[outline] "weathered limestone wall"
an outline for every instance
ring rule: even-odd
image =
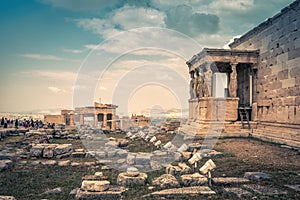
[[[52,123],[50,124],[55,123],[56,125],[59,124],[65,124],[65,119],[63,115],[45,115],[44,118],[44,122],[47,123]]]
[[[254,85],[256,93],[257,102],[257,106],[253,112],[253,119],[263,122],[274,122],[288,124],[300,124],[300,1],[295,1],[295,2],[286,8],[285,8],[278,14],[247,33],[230,45],[232,49],[249,50],[260,49],[260,57],[258,65],[257,78],[257,83]]]

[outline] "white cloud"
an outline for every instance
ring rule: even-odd
[[[95,34],[97,34],[101,36],[105,39],[109,38],[125,30],[141,27],[165,27],[164,21],[165,15],[164,13],[154,9],[148,8],[138,8],[129,6],[125,6],[112,12],[109,18],[104,19],[102,18],[83,18],[74,20],[78,27],[82,28],[87,31],[91,31]]]
[[[232,41],[233,43],[236,38],[240,38],[241,36],[242,35],[238,35],[233,37],[229,40],[229,42],[222,47],[225,49],[230,49],[229,45],[230,43],[231,45]]]
[[[25,71],[21,72],[21,75],[24,76],[30,76],[34,75],[38,78],[39,77],[45,79],[50,79],[60,81],[74,81],[77,75],[77,73],[69,71],[65,71],[57,70],[58,71],[52,70],[28,70],[30,71]]]
[[[67,91],[64,90],[53,86],[49,86],[48,88],[51,92],[56,93],[63,93]]]
[[[97,18],[82,18],[80,19],[76,19],[75,22],[77,23],[78,27],[85,29],[83,30],[91,31],[95,34],[101,35],[102,37],[107,38],[112,36],[120,32],[120,30],[115,28],[114,24],[111,23],[111,21],[103,19]]]
[[[163,27],[165,26],[164,21],[165,15],[164,13],[154,9],[148,8],[139,8],[128,6],[124,6],[116,11],[113,15],[112,20],[113,23],[119,25],[124,30],[141,27]]]
[[[98,45],[90,44],[86,44],[88,45],[84,45],[84,47],[90,50],[92,50],[97,49]]]
[[[62,51],[65,52],[77,54],[84,52],[84,50],[74,49],[67,49],[63,48]]]
[[[57,56],[44,54],[23,54],[20,56],[27,58],[39,60],[47,60],[60,61],[65,59],[62,58]]]
[[[229,42],[229,41],[232,37],[229,33],[229,35],[225,33],[218,33],[216,34],[205,34],[199,35],[196,39],[203,47],[214,48],[221,48]],[[198,52],[194,52],[194,54],[196,53]]]
[[[65,61],[76,62],[80,62],[80,60],[76,59],[67,59],[60,57],[52,55],[46,54],[21,54],[21,56],[25,58],[37,60],[50,61]]]
[[[209,10],[213,10],[218,13],[225,12],[233,12],[231,11],[238,12],[243,12],[251,9],[254,5],[254,0],[215,0],[211,2],[208,7]]]

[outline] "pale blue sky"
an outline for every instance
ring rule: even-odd
[[[260,23],[278,12],[294,0],[151,0],[147,1],[129,0],[40,0],[2,0],[0,8],[0,66],[1,70],[0,77],[0,112],[12,112],[38,110],[44,111],[57,108],[72,108],[74,82],[81,64],[92,48],[110,37],[133,28],[152,27],[166,28],[178,31],[194,39],[202,47],[216,47],[221,48],[225,45],[234,37],[243,34]],[[184,60],[168,55],[160,55],[150,52],[139,55],[127,55],[121,62],[123,66],[125,59],[127,64],[138,63],[143,54],[143,61],[160,62],[165,58],[167,62],[175,60],[172,66],[182,67],[183,77],[188,77]],[[94,97],[102,97],[108,104],[111,99],[104,94],[107,87],[101,86],[102,93]],[[187,99],[188,95],[182,97]],[[117,63],[114,68],[118,68]]]

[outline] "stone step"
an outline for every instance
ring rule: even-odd
[[[122,197],[122,195],[126,190],[127,189],[121,186],[110,186],[108,189],[108,190],[100,192],[94,192],[84,191],[80,189],[78,189],[76,194],[75,199],[121,199]]]
[[[267,141],[273,142],[281,144],[285,144],[290,146],[298,148],[300,147],[300,143],[299,141],[295,141],[291,139],[290,140],[288,139],[280,138],[273,136],[275,135],[269,134],[264,133],[266,132],[263,132],[259,133],[254,133],[252,134],[253,136],[254,137]]]

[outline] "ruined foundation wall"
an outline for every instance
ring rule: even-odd
[[[278,14],[247,33],[229,46],[233,49],[248,50],[260,50],[260,55],[257,73],[257,83],[254,85],[257,99],[257,104],[254,104],[255,110],[254,108],[253,118],[258,121],[263,122],[272,122],[295,125],[300,123],[300,1],[296,1]]]
[[[47,123],[52,123],[50,124],[55,123],[56,125],[59,124],[65,124],[65,119],[63,115],[45,115],[44,118],[44,122]]]

